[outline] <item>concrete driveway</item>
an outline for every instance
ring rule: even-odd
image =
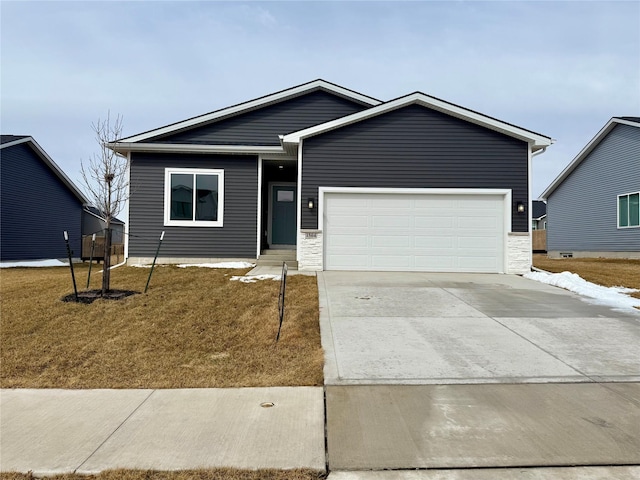
[[[397,470],[397,478],[431,478],[422,470],[410,477],[401,472],[415,469],[445,469],[442,478],[458,478],[459,469],[522,467],[535,478],[555,478],[546,467],[609,465],[640,465],[640,331],[640,315],[616,311],[587,302],[572,293],[515,276],[501,275],[323,272],[318,275],[321,328],[325,359],[328,464],[331,471],[358,471],[358,479],[376,478],[371,470]],[[609,468],[604,475],[608,478],[633,478],[638,472]],[[557,478],[573,478],[574,470],[569,468]]]
[[[561,289],[512,275],[354,272],[321,272],[318,276],[322,341],[325,352],[325,385],[502,383],[597,382],[640,381],[640,313],[615,311],[586,301],[581,297]]]

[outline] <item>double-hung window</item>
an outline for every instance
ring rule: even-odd
[[[190,226],[223,227],[224,187],[224,170],[214,169],[165,168],[165,203],[164,208],[166,226]]]
[[[640,192],[618,195],[618,228],[640,227]]]

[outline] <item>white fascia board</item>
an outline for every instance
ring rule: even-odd
[[[381,101],[327,82],[322,80],[317,80],[253,100],[219,110],[146,132],[133,136],[122,139],[121,142],[137,142],[214,121],[221,118],[245,112],[292,97],[320,88],[333,92],[341,96],[370,105],[379,105]]]
[[[83,192],[78,188],[64,172],[31,136],[27,137],[3,144],[0,147],[2,149],[24,143],[30,143],[44,162],[51,168],[58,177],[76,196],[83,204],[89,204],[89,200],[85,196]]]
[[[297,144],[300,139],[309,137],[351,124],[400,108],[413,104],[417,104],[490,129],[527,142],[532,145],[534,150],[553,144],[553,139],[500,121],[418,92],[388,102],[348,116],[285,135],[282,139],[283,144]]]
[[[548,198],[555,190],[575,169],[611,131],[617,124],[623,124],[631,126],[640,127],[640,124],[633,122],[613,117],[607,123],[562,171],[551,183],[540,196],[540,199],[547,200]]]
[[[119,153],[124,154],[131,152],[147,152],[170,153],[200,153],[204,154],[209,153],[248,154],[262,154],[266,155],[273,154],[286,154],[282,146],[256,146],[234,145],[210,145],[190,144],[146,143],[112,142],[107,144],[107,147]]]

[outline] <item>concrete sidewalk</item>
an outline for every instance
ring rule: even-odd
[[[273,468],[280,469],[305,468],[325,471],[325,448],[323,391],[322,387],[273,387],[269,388],[149,390],[46,390],[24,389],[0,391],[0,471],[33,472],[36,476],[75,472],[85,474],[116,468],[166,470],[226,467],[249,469]],[[262,407],[265,402],[274,403],[272,407]]]

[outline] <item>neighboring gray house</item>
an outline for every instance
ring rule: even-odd
[[[532,230],[545,230],[547,225],[546,212],[547,207],[545,202],[541,200],[534,200],[532,203]]]
[[[160,231],[166,231],[159,261],[207,261],[232,258],[256,260],[268,249],[293,249],[301,270],[361,270],[525,273],[531,267],[530,205],[530,165],[533,154],[543,152],[553,139],[419,92],[384,102],[320,79],[247,102],[115,141],[109,147],[131,159],[130,181],[128,257],[130,262],[147,261],[154,256]]]
[[[83,210],[82,221],[82,236],[91,236],[95,233],[97,237],[105,235],[106,222],[102,217],[99,210],[92,206],[85,205]],[[114,217],[111,224],[112,228],[112,244],[120,244],[124,243],[124,222]]]
[[[609,121],[541,195],[547,201],[547,249],[550,257],[595,257],[640,258],[640,117],[614,117]]]
[[[31,136],[1,135],[0,143],[0,261],[23,260],[35,260],[67,257],[66,247],[63,237],[63,231],[67,230],[75,257],[80,257],[81,223],[83,204],[87,202],[82,193],[37,143]]]

